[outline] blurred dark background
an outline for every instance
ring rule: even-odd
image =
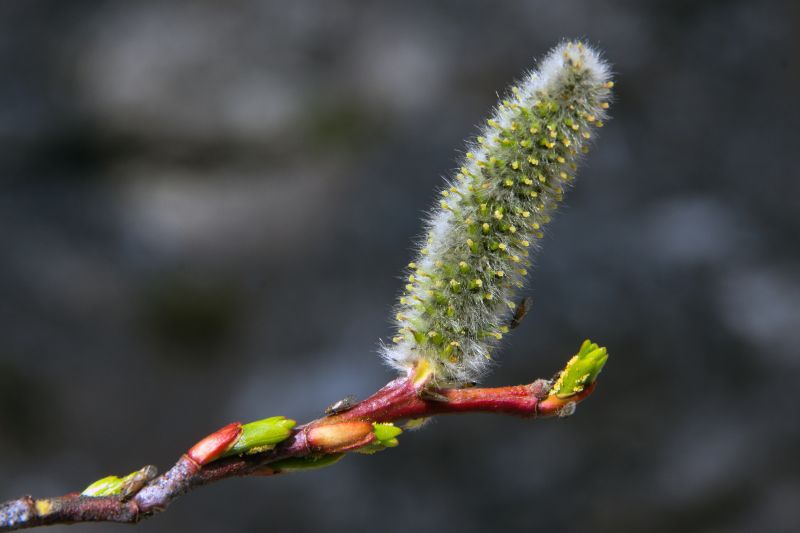
[[[45,497],[79,489],[100,477],[154,463],[166,469],[193,441],[228,422],[283,414],[305,421],[345,394],[366,396],[393,376],[375,356],[378,339],[390,335],[389,315],[424,212],[432,203],[435,189],[501,91],[563,37],[584,37],[602,48],[618,73],[613,113],[550,231],[532,277],[533,310],[508,341],[488,385],[512,384],[552,375],[587,336],[609,347],[611,357],[596,394],[568,420],[535,422],[481,415],[439,419],[423,431],[401,437],[401,447],[372,457],[354,456],[327,470],[278,478],[225,481],[178,500],[168,512],[137,526],[137,531],[681,531],[800,532],[800,417],[793,391],[800,376],[800,180],[797,172],[800,14],[797,2],[667,0],[654,2],[342,2],[2,1],[0,14],[0,501],[29,493]],[[83,525],[68,531],[126,531],[128,526]]]

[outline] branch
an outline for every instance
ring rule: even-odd
[[[27,496],[0,504],[0,532],[48,525],[95,521],[135,523],[167,508],[174,499],[202,485],[237,476],[266,476],[326,466],[335,462],[347,452],[373,453],[397,445],[396,437],[402,430],[393,424],[405,422],[409,428],[434,415],[476,412],[496,413],[528,418],[541,418],[572,415],[575,404],[589,395],[595,387],[594,379],[605,361],[605,349],[585,343],[580,353],[571,360],[556,383],[541,379],[526,385],[491,388],[437,388],[432,386],[430,369],[421,363],[406,375],[389,383],[370,397],[352,406],[347,405],[324,417],[295,428],[293,421],[277,417],[249,424],[232,423],[204,438],[183,455],[174,466],[162,475],[156,476],[155,467],[148,466],[122,479],[111,476],[95,482],[82,493],[72,493],[57,497],[37,499]],[[576,386],[564,387],[575,375],[582,379]],[[585,352],[593,354],[594,358],[579,357]],[[586,361],[592,362],[593,367],[587,368]],[[586,345],[596,350],[587,352]]]

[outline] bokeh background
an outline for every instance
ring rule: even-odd
[[[563,37],[583,37],[603,48],[617,73],[617,99],[609,122],[548,234],[532,278],[533,310],[508,341],[488,385],[512,384],[552,375],[587,336],[610,347],[611,357],[596,394],[568,420],[535,422],[480,415],[442,419],[402,439],[400,448],[370,457],[353,456],[325,471],[275,478],[225,481],[178,500],[167,513],[138,525],[136,531],[663,531],[800,532],[800,418],[794,391],[800,377],[800,183],[797,167],[800,78],[800,8],[791,1],[520,2],[318,2],[26,1],[0,2],[0,501],[28,493],[47,496],[80,489],[99,477],[154,463],[165,469],[195,440],[225,423],[281,414],[307,420],[347,393],[364,397],[393,376],[375,356],[377,341],[390,335],[389,315],[425,209],[501,90]],[[126,525],[83,525],[68,531],[130,531]]]

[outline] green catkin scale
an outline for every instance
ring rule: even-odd
[[[551,51],[534,70],[502,100],[467,152],[458,172],[441,192],[440,200],[427,224],[427,231],[415,261],[409,264],[405,289],[396,309],[397,333],[383,351],[385,361],[404,371],[423,359],[431,364],[437,383],[457,384],[477,380],[491,363],[490,351],[507,331],[508,315],[516,307],[515,292],[522,287],[530,264],[529,253],[543,236],[543,230],[574,177],[579,158],[587,149],[594,130],[602,126],[610,98],[610,69],[594,49],[581,42],[566,42]]]

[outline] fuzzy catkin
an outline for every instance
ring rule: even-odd
[[[609,68],[594,49],[581,42],[565,42],[550,52],[498,105],[474,142],[470,143],[461,167],[441,192],[440,201],[426,224],[427,232],[414,261],[408,265],[406,288],[396,308],[397,335],[382,349],[382,357],[393,367],[404,371],[423,359],[430,363],[437,383],[460,384],[478,379],[491,363],[490,351],[507,331],[508,313],[516,307],[515,292],[522,287],[530,264],[529,253],[543,236],[542,231],[573,178],[581,154],[586,152],[593,129],[602,127],[612,88]]]

